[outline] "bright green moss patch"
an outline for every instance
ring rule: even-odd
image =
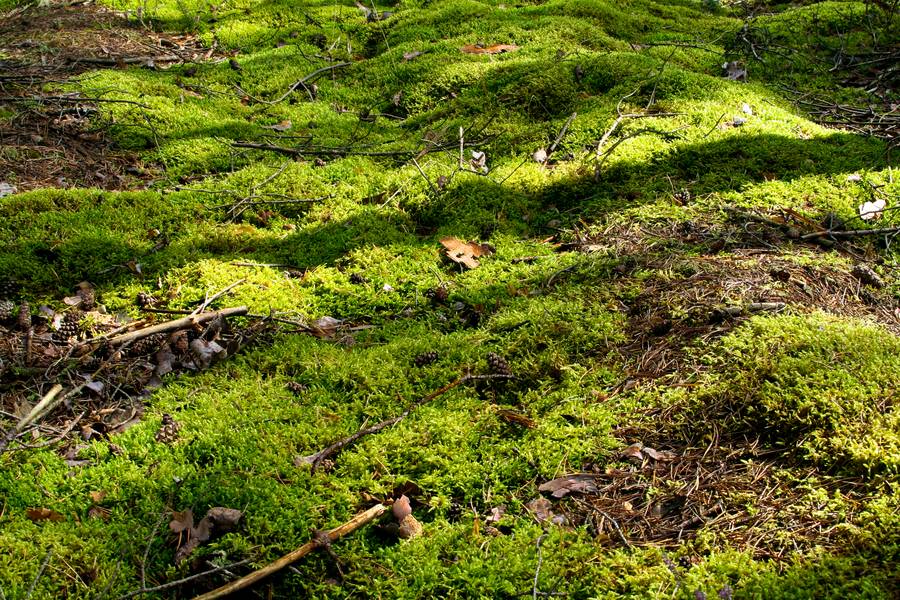
[[[0,198],[0,277],[23,283],[23,298],[57,307],[79,281],[91,280],[106,311],[139,315],[135,295],[151,293],[163,309],[193,309],[214,293],[237,284],[211,307],[240,306],[287,321],[285,329],[204,372],[172,377],[140,404],[144,416],[123,433],[0,455],[0,589],[7,598],[24,598],[49,548],[55,551],[31,598],[114,598],[140,587],[143,555],[148,586],[170,581],[215,564],[247,559],[245,574],[351,517],[370,500],[409,494],[425,534],[403,542],[375,523],[335,544],[343,575],[326,553],[313,554],[270,580],[275,598],[518,598],[545,591],[582,599],[735,597],[740,598],[890,598],[897,584],[900,444],[897,404],[900,343],[896,334],[893,239],[857,239],[858,246],[816,246],[752,216],[787,220],[806,234],[829,212],[859,228],[858,206],[879,194],[893,202],[900,186],[885,142],[820,126],[806,118],[780,86],[785,80],[845,101],[864,97],[819,67],[844,29],[847,51],[865,50],[865,6],[857,1],[776,8],[751,22],[752,40],[797,47],[790,69],[774,57],[749,65],[749,84],[723,78],[722,61],[747,56],[740,46],[742,21],[723,7],[687,0],[557,0],[512,4],[491,0],[441,0],[376,6],[394,14],[372,23],[351,2],[107,0],[150,28],[195,32],[223,53],[204,63],[94,70],[65,85],[88,96],[127,101],[100,105],[109,139],[159,167],[145,191],[42,190]],[[622,447],[638,440],[689,453],[719,439],[737,453],[722,464],[766,464],[756,488],[720,491],[724,515],[741,515],[732,532],[712,513],[664,544],[622,521],[626,546],[605,517],[570,499],[552,501],[558,524],[540,523],[527,507],[541,483],[568,473],[639,469],[621,456]],[[204,545],[179,567],[163,513],[191,508],[198,517],[215,505],[244,510],[241,527]],[[468,382],[417,408],[401,421],[344,449],[316,473],[296,460],[405,409],[463,374],[487,374],[489,351],[507,360],[515,380]],[[869,314],[881,324],[828,314],[839,307],[765,267],[769,260],[843,277],[849,314]],[[783,314],[710,322],[712,308],[769,300],[798,286]],[[495,252],[467,271],[445,256],[441,237],[490,243]],[[644,487],[648,501],[689,491],[661,469]],[[874,289],[847,274],[862,257],[877,257],[872,263],[887,286]],[[326,316],[344,324],[331,340],[289,330]],[[182,425],[177,442],[165,445],[154,438],[165,413]],[[492,56],[461,51],[470,44],[515,44],[519,49]],[[75,399],[58,424],[101,406],[95,398]],[[12,384],[17,410],[47,390]],[[185,598],[225,581],[218,576],[172,593]],[[235,146],[234,141],[293,148],[298,156]],[[321,68],[314,84],[281,98],[293,83]],[[62,521],[28,519],[28,508],[53,509]],[[560,139],[547,166],[532,156]],[[595,157],[618,112],[641,116],[623,119]],[[894,226],[900,217],[889,209],[876,226]],[[435,361],[416,367],[416,356],[436,352]],[[473,151],[484,152],[486,172],[473,162]]]
[[[709,356],[706,361],[716,374],[710,376],[711,383],[690,399],[693,409],[721,416],[719,426],[732,433],[758,435],[777,447],[817,463],[851,472],[896,473],[899,443],[897,404],[898,338],[881,327],[837,319],[823,314],[803,317],[792,316],[755,319],[724,340],[722,350]]]

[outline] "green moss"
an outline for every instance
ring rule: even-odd
[[[467,0],[405,1],[377,7],[395,14],[372,24],[351,3],[238,0],[217,6],[201,0],[106,1],[116,9],[143,9],[145,21],[160,29],[193,31],[234,55],[239,71],[223,60],[161,69],[129,68],[88,72],[67,88],[126,102],[101,105],[112,140],[158,166],[159,177],[144,191],[43,190],[0,198],[0,275],[23,282],[28,299],[54,303],[81,280],[91,280],[108,311],[134,311],[134,294],[150,290],[173,308],[194,307],[208,295],[240,281],[216,306],[246,304],[252,312],[308,321],[327,315],[360,327],[332,341],[287,333],[199,374],[169,380],[149,399],[143,421],[108,441],[93,439],[75,452],[90,463],[71,467],[51,448],[0,456],[0,587],[7,597],[23,597],[49,548],[55,553],[32,598],[118,596],[138,587],[144,550],[149,542],[148,584],[185,576],[164,527],[153,529],[163,510],[232,506],[246,511],[242,528],[201,548],[200,556],[220,563],[247,558],[257,567],[356,513],[364,493],[381,498],[409,488],[426,535],[401,543],[371,526],[336,544],[346,575],[337,586],[329,557],[312,555],[272,582],[276,595],[313,597],[515,597],[533,594],[537,538],[544,533],[539,589],[581,598],[712,597],[727,585],[741,598],[888,597],[896,580],[899,446],[896,396],[899,338],[876,326],[821,314],[754,319],[715,345],[692,350],[706,360],[688,388],[641,380],[634,393],[615,393],[634,378],[631,303],[652,284],[678,282],[694,273],[695,254],[707,252],[660,232],[689,220],[721,227],[723,206],[853,217],[872,187],[846,179],[857,172],[889,198],[899,190],[885,142],[819,127],[801,114],[778,87],[785,77],[818,90],[835,83],[812,60],[831,51],[826,31],[850,27],[849,47],[860,48],[861,3],[822,3],[779,10],[752,23],[779,44],[810,34],[812,41],[791,72],[776,60],[750,66],[751,84],[727,81],[720,66],[743,22],[691,0],[557,0],[519,3]],[[758,436],[805,468],[869,479],[864,503],[820,491],[809,478],[793,510],[847,515],[845,549],[806,551],[777,563],[756,559],[710,527],[671,551],[653,548],[614,549],[582,528],[540,527],[524,507],[539,481],[613,461],[624,434],[645,412],[668,404],[686,407],[688,438],[698,441],[714,424],[723,434]],[[463,385],[417,409],[400,423],[345,449],[327,474],[296,467],[295,461],[370,423],[389,418],[465,372],[484,373],[488,350],[506,357],[517,378],[503,384]],[[497,252],[466,272],[442,255],[442,236],[492,243]],[[591,156],[617,114],[644,111],[651,99],[660,116],[625,120],[608,142],[619,144],[601,166]],[[302,89],[271,105],[300,77],[342,61],[353,63],[319,77],[314,99]],[[458,170],[459,128],[464,128],[465,163],[475,148],[486,153],[488,174]],[[850,258],[787,247],[794,262],[850,266]],[[153,439],[164,412],[182,422],[181,440],[168,446]],[[299,158],[231,146],[237,140],[302,148]],[[553,143],[571,114],[577,113],[547,167],[534,162],[532,153]],[[481,517],[500,504],[507,507],[500,536],[486,535]],[[518,50],[494,56],[464,53],[463,45],[517,44]],[[609,251],[584,255],[555,243],[610,241]],[[620,228],[641,238],[621,253],[608,237]],[[66,520],[31,522],[25,510],[50,507]],[[90,514],[92,491],[105,491],[106,519]],[[507,422],[499,411],[511,409],[534,421],[533,429]],[[227,209],[242,198],[258,202],[234,218]],[[415,355],[438,351],[436,363],[416,369]],[[690,569],[667,567],[669,556],[694,559]],[[776,483],[800,478],[787,462]],[[290,394],[287,382],[303,383],[307,391]],[[834,97],[859,97],[853,89],[840,88]],[[880,224],[895,225],[898,213],[887,213]],[[691,200],[672,199],[684,187]]]

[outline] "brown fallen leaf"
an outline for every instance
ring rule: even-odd
[[[172,520],[169,525],[170,529],[173,533],[179,533],[183,531],[188,530],[193,527],[193,514],[190,508],[183,511],[173,511],[172,516]]]
[[[282,132],[290,130],[292,127],[292,120],[284,120],[276,124],[270,125],[266,125],[260,126],[264,129],[272,130],[278,132]]]
[[[499,416],[508,422],[516,424],[530,429],[535,427],[536,425],[535,421],[523,414],[512,410],[504,409],[499,409],[497,412]]]
[[[96,504],[101,502],[107,495],[107,492],[103,491],[91,491],[89,494],[92,502]]]
[[[402,539],[410,539],[421,535],[423,531],[423,527],[412,514],[408,514],[401,521],[398,528],[398,536]]]
[[[490,244],[480,244],[476,242],[465,242],[454,237],[444,237],[439,240],[446,250],[446,255],[455,262],[463,265],[470,269],[477,268],[480,264],[477,258],[494,254],[495,250]]]
[[[235,527],[242,517],[242,511],[235,509],[223,507],[214,507],[209,509],[206,516],[219,530],[226,531]]]
[[[667,451],[659,451],[649,447],[644,446],[641,451],[644,455],[655,461],[660,462],[664,462],[673,460],[675,458],[675,454],[671,452]]]
[[[27,517],[34,522],[47,520],[56,522],[65,520],[65,517],[61,514],[53,510],[45,508],[28,508],[26,512]]]
[[[628,459],[637,460],[638,462],[643,461],[644,457],[642,453],[643,444],[639,442],[627,446],[622,452],[621,457]]]
[[[527,503],[525,507],[535,518],[540,523],[548,520],[552,518],[554,514],[551,509],[552,507],[552,503],[544,497],[538,497]]]
[[[409,499],[406,495],[400,495],[402,496],[393,503],[392,510],[393,514],[397,521],[402,523],[405,517],[411,514],[412,512]]]
[[[597,488],[594,475],[588,474],[573,474],[548,481],[538,487],[538,490],[542,492],[550,492],[554,498],[562,498],[572,492],[587,493],[596,492]]]
[[[472,54],[496,54],[515,51],[519,49],[518,45],[510,44],[498,44],[487,46],[476,44],[469,44],[471,45],[466,45],[461,48],[461,52]]]

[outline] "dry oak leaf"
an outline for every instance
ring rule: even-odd
[[[470,269],[477,268],[480,264],[477,258],[494,254],[495,250],[490,244],[480,244],[476,242],[465,242],[454,237],[445,237],[440,239],[440,243],[445,247],[447,256],[456,263],[461,264]]]
[[[487,46],[476,44],[470,44],[462,47],[461,51],[465,53],[474,54],[496,54],[515,51],[519,49],[518,45],[510,44],[498,44]]]
[[[53,510],[45,508],[30,508],[26,510],[26,514],[29,519],[36,522],[45,520],[54,521],[62,521],[66,518],[61,514]]]
[[[542,492],[550,492],[554,498],[562,498],[569,494],[574,492],[587,493],[596,492],[597,488],[595,484],[595,476],[590,474],[573,474],[548,481],[538,487],[538,490]]]

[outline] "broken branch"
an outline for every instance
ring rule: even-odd
[[[196,324],[203,324],[221,317],[225,318],[247,314],[248,310],[247,306],[241,306],[218,311],[202,313],[162,323],[114,337],[109,339],[108,343],[113,347],[118,346],[160,333],[168,333],[190,327]]]
[[[246,588],[256,582],[287,567],[319,547],[337,540],[379,517],[387,511],[387,507],[382,504],[378,504],[357,515],[343,524],[328,531],[323,536],[317,537],[266,566],[237,580],[220,587],[210,592],[198,596],[193,600],[216,600]]]

